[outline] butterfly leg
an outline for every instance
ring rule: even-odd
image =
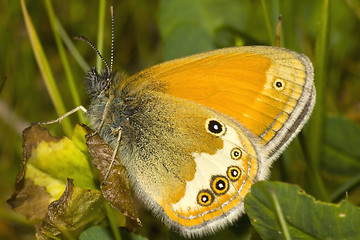
[[[104,110],[100,123],[92,134],[88,135],[87,134],[87,138],[89,138],[93,136],[97,133],[100,133],[100,131],[105,121],[105,119],[108,114],[110,110],[110,104],[112,101],[114,97],[111,94],[109,98],[109,99],[106,104]]]
[[[103,186],[105,184],[108,177],[113,164],[116,158],[117,153],[120,145],[121,135],[121,127],[116,128],[111,134],[116,134],[114,133],[118,132],[117,142],[116,143],[115,148],[113,152],[110,164],[106,173],[102,182]]]
[[[77,107],[73,109],[56,119],[51,121],[45,122],[37,122],[31,124],[33,125],[49,125],[55,123],[60,123],[63,119],[80,110],[81,110],[85,113],[87,113],[87,109],[80,105],[80,106]]]

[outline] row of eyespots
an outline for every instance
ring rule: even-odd
[[[240,178],[241,174],[241,169],[237,166],[229,166],[226,172],[226,176],[218,175],[212,176],[210,183],[210,189],[204,189],[200,191],[197,196],[197,203],[202,206],[208,206],[212,204],[215,198],[215,194],[219,196],[225,194],[229,189],[229,180],[235,182]],[[226,131],[226,126],[222,123],[217,120],[213,119],[208,119],[205,124],[206,131],[215,136],[219,137],[225,135]],[[233,160],[237,160],[241,159],[242,155],[241,149],[236,147],[231,150],[230,156]]]
[[[212,176],[210,183],[210,189],[204,189],[200,191],[199,192],[197,196],[197,203],[202,206],[208,206],[212,204],[215,198],[215,195],[219,196],[225,194],[229,189],[229,184],[230,184],[229,180],[233,182],[237,181],[241,176],[241,169],[237,166],[229,166],[226,172],[226,176],[218,175]]]
[[[225,135],[226,131],[226,126],[222,123],[214,119],[208,119],[206,122],[205,127],[208,132],[213,135],[217,136],[217,137]],[[230,156],[233,160],[237,160],[241,159],[242,155],[242,151],[240,148],[236,147],[234,148],[233,148],[230,154]]]

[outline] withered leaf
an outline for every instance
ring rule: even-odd
[[[60,137],[56,137],[52,136],[48,130],[38,125],[34,125],[25,129],[22,134],[23,140],[23,146],[22,148],[23,152],[21,161],[20,165],[20,169],[17,175],[16,180],[16,189],[21,189],[22,188],[21,183],[24,179],[23,179],[25,175],[25,165],[27,161],[30,157],[34,149],[36,149],[40,143],[44,141],[47,142],[58,142],[60,139]]]
[[[11,206],[13,210],[27,217],[28,219],[36,222],[42,219],[46,216],[47,209],[51,199],[49,195],[46,191],[45,187],[36,185],[34,183],[31,179],[27,179],[21,183],[22,188],[17,189],[10,199],[6,202]]]
[[[129,230],[133,231],[141,226],[132,199],[126,171],[117,159],[105,184],[101,188],[102,192],[98,190],[99,176],[90,162],[90,157],[87,151],[87,143],[90,147],[89,152],[94,156],[94,164],[100,171],[101,182],[108,168],[113,150],[96,135],[87,142],[85,136],[89,129],[77,125],[71,140],[65,137],[53,137],[46,128],[35,125],[23,130],[23,155],[21,161],[21,167],[17,176],[15,190],[8,202],[14,210],[39,223],[37,227],[37,236],[41,239],[70,237],[75,238],[86,228],[97,224],[105,219],[103,211],[105,203],[104,196],[112,206],[123,212],[127,219],[126,226]]]
[[[27,128],[23,132],[23,152],[19,171],[17,175],[15,186],[15,190],[8,202],[8,203],[15,211],[24,215],[29,219],[37,222],[42,220],[46,215],[49,204],[53,201],[59,198],[64,191],[66,186],[67,177],[74,178],[77,186],[87,189],[96,189],[95,180],[89,162],[89,156],[78,149],[81,143],[86,147],[85,140],[85,130],[79,126],[75,128],[76,137],[72,137],[79,140],[77,146],[69,139],[65,137],[55,137],[50,134],[49,130],[38,125],[34,125]]]
[[[55,237],[62,239],[69,236],[76,239],[84,229],[97,224],[103,220],[105,216],[103,209],[104,199],[99,190],[88,190],[79,188],[74,185],[72,179],[67,180],[66,188],[62,196],[57,200],[51,203],[46,216],[42,222],[36,226],[37,238],[40,239],[52,239]]]
[[[104,183],[100,185],[104,198],[109,202],[111,206],[121,211],[127,218],[127,227],[131,232],[141,227],[141,222],[136,211],[130,189],[129,179],[125,168],[119,161],[117,156],[110,170],[108,177]],[[102,183],[107,172],[112,159],[113,149],[108,145],[104,141],[101,137],[96,134],[90,129],[88,129],[88,133],[91,137],[87,138],[88,151],[93,158],[93,163],[100,171],[100,182]]]
[[[36,149],[40,142],[44,141],[53,142],[58,142],[60,138],[52,136],[47,129],[41,127],[37,125],[26,128],[23,132],[23,151],[22,158],[20,164],[20,169],[17,175],[15,183],[15,190],[11,197],[7,202],[15,211],[24,215],[31,220],[38,221],[44,218],[46,214],[48,206],[50,202],[50,195],[46,192],[45,187],[36,185],[33,180],[29,179],[25,179],[25,172],[27,160],[29,159],[34,149]]]

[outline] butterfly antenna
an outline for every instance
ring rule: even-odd
[[[91,41],[86,38],[87,37],[81,36],[76,36],[72,39],[77,40],[81,40],[87,42],[94,50],[99,56],[102,60],[106,66],[109,76],[110,76],[111,72],[112,69],[111,69],[106,61],[98,50]],[[111,60],[111,65],[112,63],[112,58]]]
[[[112,25],[111,42],[111,47],[110,64],[110,73],[108,74],[111,74],[113,65],[114,47],[114,38],[115,24],[114,15],[113,6],[110,7],[111,15]]]

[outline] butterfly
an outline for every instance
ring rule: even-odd
[[[87,113],[90,120],[90,125],[113,149],[128,173],[134,192],[154,214],[158,216],[171,228],[188,237],[210,234],[234,222],[244,211],[244,198],[254,183],[267,177],[272,163],[281,153],[302,128],[309,118],[315,104],[316,95],[312,62],[306,56],[284,48],[264,46],[254,46],[225,48],[169,61],[151,67],[131,76],[112,70],[112,58],[110,67],[91,42],[84,37],[76,37],[89,43],[103,60],[107,67],[100,73],[94,67],[85,75],[86,84],[91,100]]]
[[[306,56],[283,48],[262,46],[248,46],[222,49],[173,60],[151,67],[129,77],[125,77],[122,73],[106,70],[100,73],[93,67],[87,74],[86,79],[91,101],[87,114],[90,119],[90,124],[113,149],[117,149],[117,155],[127,170],[133,188],[137,195],[154,214],[161,217],[167,225],[186,236],[200,236],[214,232],[235,221],[244,211],[244,199],[254,182],[267,178],[271,163],[278,157],[307,121],[315,104],[315,88],[313,80],[313,68],[311,62]]]

